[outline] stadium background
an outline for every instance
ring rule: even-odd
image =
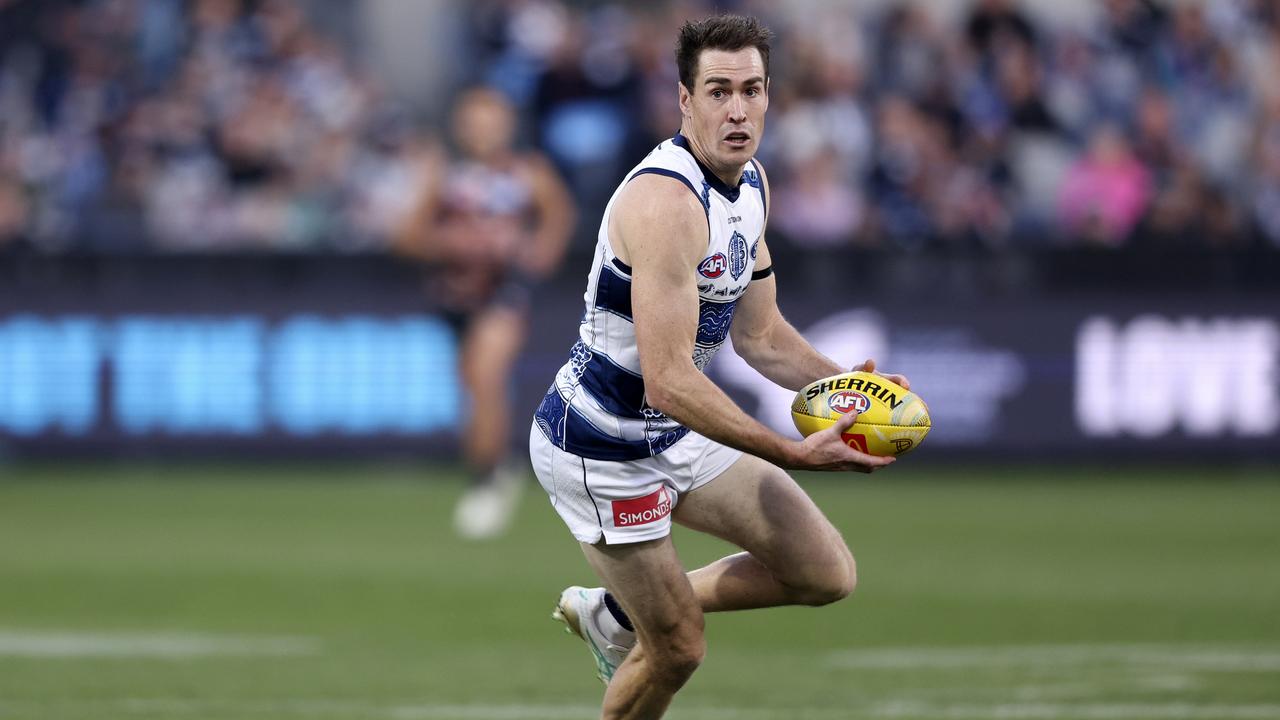
[[[393,254],[391,239],[421,191],[429,156],[446,150],[452,99],[477,83],[499,88],[519,110],[521,145],[546,152],[574,194],[579,223],[561,270],[539,287],[506,412],[526,418],[572,342],[599,211],[623,172],[677,127],[671,42],[677,23],[710,7],[696,2],[90,0],[0,0],[0,718],[151,717],[588,718],[597,696],[584,652],[541,621],[559,587],[588,577],[571,541],[532,489],[510,535],[489,545],[462,544],[449,533],[448,508],[461,489],[456,430],[464,411],[452,336],[422,284],[426,269]],[[936,427],[925,448],[876,479],[802,477],[859,554],[864,581],[851,602],[817,613],[785,610],[712,619],[712,655],[672,717],[1280,718],[1280,485],[1280,8],[1269,2],[955,2],[736,2],[716,6],[760,15],[777,31],[768,129],[761,152],[773,186],[770,231],[784,313],[823,349],[850,364],[869,356],[908,376],[931,405]],[[786,430],[786,394],[763,386],[730,357],[711,371],[751,413]],[[677,536],[690,564],[724,549],[686,533]]]

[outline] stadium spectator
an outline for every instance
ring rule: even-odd
[[[875,202],[877,231],[889,242],[905,246],[919,246],[934,236],[935,230],[931,204],[938,196],[938,186],[950,170],[945,166],[944,134],[935,122],[904,97],[888,96],[877,106],[875,156],[871,173],[871,196]]]
[[[1012,0],[978,0],[974,5],[965,24],[966,39],[975,53],[985,58],[994,58],[1004,49],[1012,45],[1021,45],[1033,49],[1036,45],[1036,32],[1030,20],[1016,5]]]
[[[861,238],[865,217],[865,203],[853,184],[844,181],[836,152],[827,148],[818,148],[812,155],[789,166],[792,178],[789,187],[776,192],[772,212],[773,226],[796,244],[812,247],[832,247],[850,243]]]
[[[1257,159],[1259,170],[1254,186],[1251,190],[1250,209],[1257,226],[1268,244],[1280,248],[1280,95],[1275,95],[1268,100],[1254,142],[1253,154]]]
[[[1087,155],[1072,167],[1065,180],[1060,201],[1062,220],[1068,231],[1094,244],[1113,246],[1125,243],[1147,207],[1151,193],[1149,173],[1132,151],[1121,132],[1114,125],[1102,125],[1089,142]]]
[[[838,246],[860,241],[920,246],[980,235],[986,244],[1028,244],[1053,235],[1066,244],[1090,241],[1056,222],[1067,167],[1084,163],[1100,124],[1115,126],[1151,174],[1152,201],[1137,222],[1138,233],[1155,232],[1209,202],[1243,235],[1252,225],[1269,238],[1272,170],[1255,147],[1266,129],[1280,55],[1280,24],[1271,3],[1173,3],[1166,0],[1100,0],[1088,26],[1050,23],[1019,0],[975,0],[953,18],[924,3],[895,2],[881,10],[855,3],[751,5],[784,31],[779,41],[773,139],[760,151],[782,180],[813,172],[826,202],[850,202],[849,212],[820,228],[779,204],[779,242]],[[362,69],[361,44],[331,37],[307,14],[319,5],[290,0],[192,0],[3,0],[0,14],[0,183],[22,197],[19,228],[8,232],[45,251],[383,251],[397,222],[374,220],[372,208],[405,203],[382,177],[412,174],[421,146],[401,129],[444,113],[400,104]],[[461,43],[470,80],[499,87],[521,110],[521,133],[562,169],[578,202],[598,210],[605,179],[625,170],[678,123],[664,97],[675,77],[664,41],[680,20],[708,9],[699,0],[670,0],[656,4],[483,0],[451,7],[472,35]],[[936,178],[902,183],[907,149],[927,160]],[[882,119],[906,116],[908,130],[886,132]],[[815,147],[834,156],[817,160]]]

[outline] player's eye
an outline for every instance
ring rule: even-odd
[[[725,96],[725,91],[717,89],[712,91],[712,97],[716,99],[721,99]]]
[[[747,97],[755,97],[759,95],[760,91],[756,88],[753,87],[746,90]]]

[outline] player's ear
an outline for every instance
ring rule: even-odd
[[[682,117],[687,118],[691,116],[691,106],[692,96],[689,90],[684,86],[682,82],[677,80],[678,90],[679,106]]]

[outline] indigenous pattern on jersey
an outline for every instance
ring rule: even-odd
[[[586,305],[578,340],[536,413],[535,423],[557,447],[584,458],[619,461],[634,460],[660,454],[690,431],[646,403],[632,314],[631,293],[631,268],[615,256],[608,237],[609,215],[622,188],[638,175],[657,174],[681,181],[696,195],[706,214],[710,239],[702,261],[689,271],[697,274],[699,301],[699,318],[692,361],[703,371],[728,337],[737,301],[750,284],[766,215],[764,192],[758,164],[752,159],[736,187],[728,186],[694,158],[683,135],[658,145],[624,180],[607,206],[599,230],[596,251],[584,298]]]

